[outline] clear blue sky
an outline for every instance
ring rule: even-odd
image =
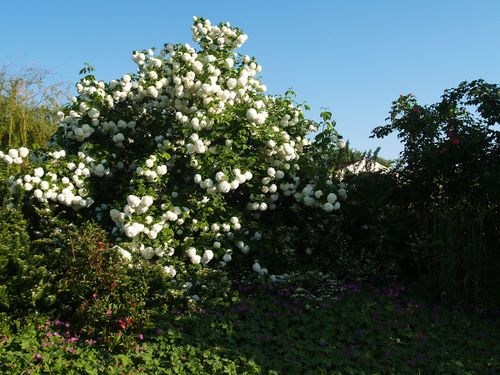
[[[55,81],[77,82],[80,69],[85,61],[95,66],[97,78],[110,80],[134,69],[130,56],[131,50],[162,46],[166,42],[192,42],[190,30],[193,15],[203,16],[215,22],[228,21],[244,29],[250,38],[241,51],[256,57],[263,67],[262,77],[272,95],[293,87],[300,101],[307,101],[312,108],[309,118],[318,119],[321,107],[328,107],[333,113],[340,131],[353,147],[364,150],[382,147],[381,156],[395,158],[401,147],[395,138],[384,141],[369,139],[371,129],[384,123],[392,102],[401,93],[413,92],[423,104],[435,102],[446,88],[455,87],[460,81],[481,78],[494,83],[500,83],[500,0],[359,0],[301,1],[255,0],[248,2],[234,1],[160,1],[96,0],[74,1],[7,0],[2,2],[0,16],[0,65],[9,64],[15,66],[28,65],[51,70]]]

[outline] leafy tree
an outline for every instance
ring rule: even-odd
[[[65,96],[65,86],[61,84],[51,84],[47,83],[49,75],[48,71],[31,68],[24,68],[14,73],[6,67],[1,67],[0,72],[0,150],[14,147],[25,146],[31,147],[33,145],[43,146],[57,128],[57,118],[56,114],[59,106],[59,100]]]

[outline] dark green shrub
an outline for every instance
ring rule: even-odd
[[[466,302],[482,301],[500,303],[499,293],[490,293],[497,281],[500,265],[498,254],[500,233],[500,159],[500,86],[479,80],[470,83],[464,82],[455,89],[445,91],[441,101],[435,104],[426,106],[419,105],[412,95],[402,96],[394,102],[388,124],[374,129],[373,135],[381,138],[395,131],[404,144],[404,149],[401,154],[401,168],[398,172],[399,187],[395,201],[401,208],[401,220],[408,220],[407,232],[408,242],[401,249],[405,259],[407,268],[425,277],[436,290],[445,293],[450,300]]]
[[[126,268],[114,249],[110,245],[105,232],[93,223],[85,223],[79,227],[71,226],[55,217],[41,215],[31,223],[32,240],[30,245],[26,222],[22,214],[15,210],[3,208],[0,212],[0,303],[3,313],[4,327],[8,320],[22,319],[34,314],[71,321],[75,328],[90,337],[100,337],[103,342],[119,344],[122,334],[136,329],[147,323],[147,315],[145,311],[146,297],[148,290],[146,278],[142,270]]]
[[[352,256],[360,260],[360,264],[364,264],[364,273],[371,274],[400,273],[406,261],[406,254],[400,250],[407,240],[408,222],[396,201],[398,188],[396,175],[392,173],[378,173],[362,172],[364,173],[347,175],[346,179],[349,189],[349,199],[344,203],[342,228]]]
[[[18,290],[24,284],[23,276],[30,256],[29,251],[30,247],[29,238],[27,231],[27,224],[21,213],[16,210],[0,207],[0,312],[5,312],[19,305],[19,299]]]
[[[498,303],[500,296],[498,285],[500,281],[500,263],[498,250],[500,245],[498,235],[500,228],[497,213],[471,205],[453,206],[440,205],[431,210],[420,212],[416,216],[420,222],[415,230],[409,247],[417,260],[416,264],[420,267],[432,285],[438,285],[444,299],[469,303],[476,302],[484,304]]]

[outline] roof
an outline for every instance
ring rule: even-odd
[[[378,172],[382,173],[386,172],[390,169],[375,160],[372,160],[365,158],[355,162],[351,163],[347,165],[340,169],[338,173],[339,177],[343,177],[347,173],[356,174],[364,172]]]

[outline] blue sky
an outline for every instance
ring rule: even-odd
[[[109,0],[63,1],[7,0],[2,3],[0,23],[0,65],[22,66],[27,65],[50,70],[54,81],[76,82],[79,78],[78,73],[85,61],[96,67],[96,77],[109,81],[135,69],[130,57],[132,50],[162,46],[166,42],[192,42],[190,28],[193,15],[203,16],[215,22],[228,21],[244,29],[250,38],[240,52],[255,56],[263,67],[262,76],[270,94],[281,93],[292,87],[297,93],[299,101],[305,101],[313,108],[307,116],[319,120],[320,107],[327,107],[332,111],[339,131],[356,149],[365,150],[382,146],[381,156],[395,159],[402,147],[394,137],[382,141],[368,138],[372,128],[384,123],[392,102],[401,93],[413,92],[424,105],[438,100],[444,89],[455,87],[460,81],[481,78],[494,83],[500,83],[500,0],[353,0],[307,1],[254,0],[249,2],[229,1],[147,1]]]

